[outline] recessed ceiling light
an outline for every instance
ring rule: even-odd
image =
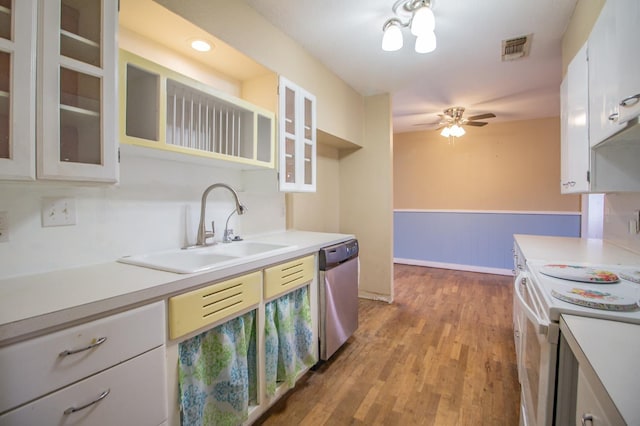
[[[211,45],[207,42],[203,40],[197,39],[191,41],[191,47],[195,50],[202,52],[206,52],[211,50]]]

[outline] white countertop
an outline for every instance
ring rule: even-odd
[[[239,265],[234,265],[196,274],[178,274],[113,262],[32,275],[21,276],[0,280],[0,346],[8,343],[50,329],[109,312],[162,299],[208,283],[241,274],[293,258],[316,252],[323,247],[345,241],[355,237],[347,234],[323,233],[300,231],[287,231],[249,239],[253,241],[297,246],[288,252],[255,259]]]
[[[513,237],[528,261],[535,260],[561,262],[572,262],[615,265],[640,265],[640,255],[600,239],[543,236],[518,234]]]
[[[580,348],[571,348],[581,366],[586,362],[593,371],[607,392],[627,424],[632,425],[640,425],[640,405],[637,400],[640,393],[640,371],[637,367],[640,359],[640,325],[569,315],[561,316],[569,329],[565,330],[561,322],[561,330],[565,333],[570,332]]]

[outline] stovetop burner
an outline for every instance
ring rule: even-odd
[[[540,267],[540,271],[542,274],[556,278],[567,280],[595,284],[610,284],[619,282],[619,277],[613,272],[606,269],[595,267],[566,264],[545,264]]]
[[[547,311],[551,321],[558,322],[561,314],[581,315],[592,317],[640,324],[640,265],[598,264],[594,264],[566,261],[558,261],[552,262],[535,260],[527,262],[532,282],[532,288],[539,297],[542,308]]]
[[[631,312],[640,310],[637,299],[617,294],[604,290],[603,291],[577,287],[568,288],[563,289],[557,288],[551,290],[552,296],[560,300],[577,305],[600,310],[624,312]]]

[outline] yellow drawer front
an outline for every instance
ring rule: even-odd
[[[265,298],[269,298],[285,292],[299,285],[312,280],[315,272],[314,263],[314,256],[309,256],[304,258],[298,259],[269,268],[265,270],[265,277],[264,288]]]
[[[218,283],[187,293],[176,296],[169,299],[169,333],[171,340],[179,337],[234,314],[260,301],[260,291],[261,271]]]

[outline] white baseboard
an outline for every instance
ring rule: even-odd
[[[367,299],[377,301],[382,301],[388,303],[392,303],[393,301],[392,297],[388,295],[384,295],[380,294],[367,292],[365,291],[359,290],[358,295],[359,298]]]
[[[501,275],[513,276],[513,271],[508,269],[486,267],[471,265],[466,265],[447,263],[410,259],[394,258],[394,263],[418,266],[432,267],[436,268],[456,270]]]

